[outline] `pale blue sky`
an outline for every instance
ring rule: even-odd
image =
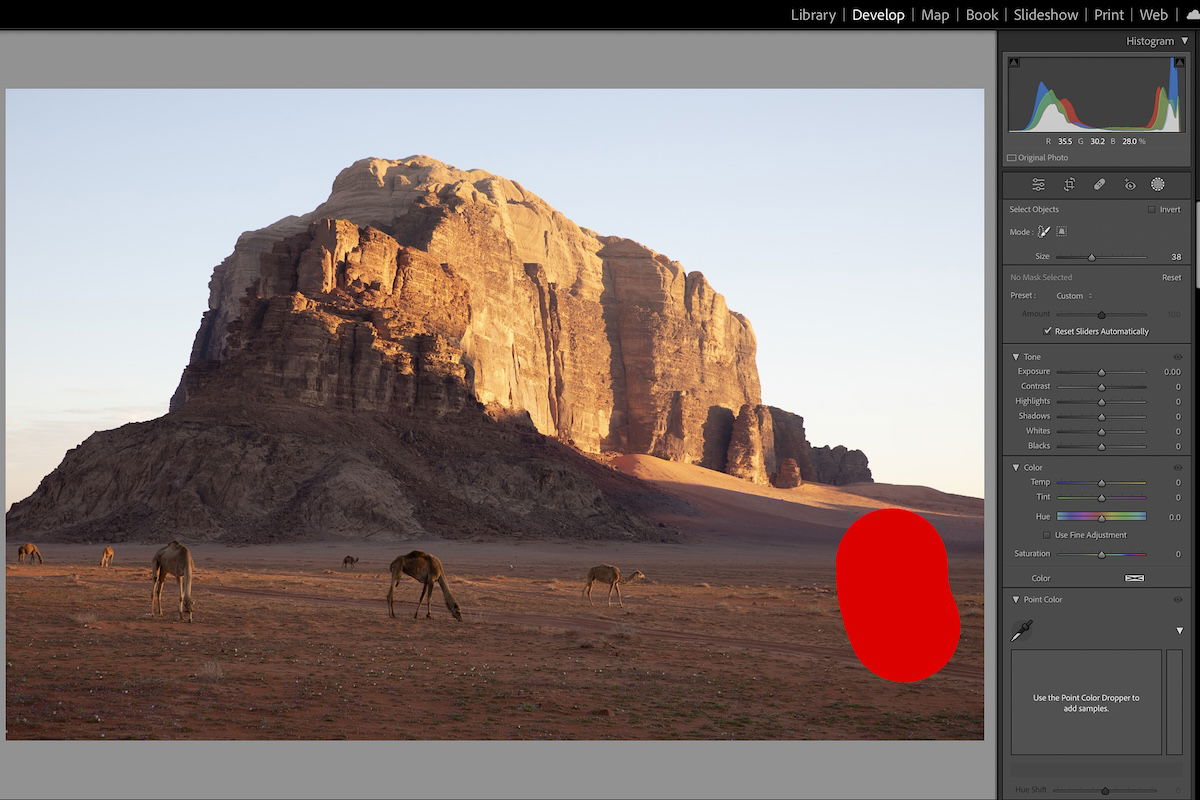
[[[982,497],[984,468],[984,328],[983,93],[971,90],[11,90],[6,94],[6,505],[28,495],[66,452],[94,431],[165,414],[207,302],[207,281],[241,232],[311,210],[324,199],[337,172],[359,158],[428,155],[464,169],[479,168],[514,179],[584,227],[637,240],[702,273],[756,329],[764,401],[802,414],[813,444],[844,444],[866,451],[877,481],[921,484]]]

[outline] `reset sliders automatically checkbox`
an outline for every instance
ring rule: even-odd
[[[1051,326],[1043,329],[1043,335],[1049,335],[1053,332],[1053,327]]]

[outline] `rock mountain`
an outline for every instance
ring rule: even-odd
[[[162,538],[166,527],[197,538],[257,541],[330,535],[396,537],[484,533],[652,538],[666,535],[640,515],[671,500],[583,454],[638,453],[694,463],[760,483],[794,485],[804,480],[841,484],[872,480],[861,451],[809,446],[801,417],[761,403],[753,329],[701,275],[636,242],[583,229],[515,182],[479,170],[463,171],[424,156],[396,160],[363,159],[337,175],[329,199],[312,212],[243,234],[211,278],[209,302],[169,413],[161,418],[95,434],[70,452],[31,496],[9,509],[9,535],[55,535],[73,539]]]

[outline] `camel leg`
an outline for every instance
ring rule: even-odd
[[[589,580],[586,585],[584,590],[584,594],[587,598],[589,600],[589,604],[592,604],[591,593],[593,581]]]
[[[394,582],[389,585],[389,589],[386,600],[387,599],[389,614],[390,618],[395,618],[394,607],[394,594],[395,584]]]
[[[619,587],[619,583],[615,583],[616,592],[618,597],[619,604],[623,609],[623,601],[621,596],[621,592]]]
[[[427,585],[423,584],[421,592],[417,602],[416,609],[414,613],[414,619],[418,619],[420,606],[425,597],[426,592],[431,588]]]
[[[186,621],[190,624],[193,620],[193,609],[191,597],[192,579],[192,575],[189,569],[188,573],[180,578],[181,590],[181,603],[186,611]]]
[[[180,621],[184,621],[184,610],[185,606],[184,599],[185,596],[184,591],[184,581],[183,576],[177,576],[177,582],[179,593],[179,617]]]
[[[615,582],[611,584],[610,583],[610,587],[608,591],[607,600],[608,600],[607,605],[611,607],[611,599],[614,588],[616,586]]]
[[[162,575],[156,572],[152,591],[152,616],[157,613],[158,616],[162,617],[161,599],[162,579]]]
[[[427,584],[426,591],[426,606],[427,610],[426,619],[432,619],[431,610],[431,605],[434,586],[433,582],[431,581]]]

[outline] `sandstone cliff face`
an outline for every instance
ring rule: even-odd
[[[726,470],[730,474],[760,484],[767,484],[777,469],[775,438],[771,412],[767,406],[745,404],[741,409],[734,423],[729,445]]]
[[[836,485],[863,482],[871,482],[873,478],[865,454],[859,450],[849,450],[843,446],[839,445],[834,447],[822,447],[813,449],[813,456],[818,482]]]
[[[450,268],[372,228],[363,228],[343,220],[323,220],[280,242],[260,257],[261,272],[240,302],[241,314],[227,324],[219,359],[194,360],[185,371],[178,396],[188,399],[233,395],[265,402],[352,410],[411,413],[419,408],[437,415],[474,405],[471,368],[460,345],[471,317],[468,286]]]
[[[485,532],[651,539],[670,536],[638,516],[671,500],[579,454],[604,452],[643,453],[723,470],[757,483],[871,480],[862,452],[809,447],[801,417],[761,403],[753,329],[701,275],[635,242],[582,229],[515,182],[477,170],[461,171],[426,157],[398,160],[364,159],[339,173],[328,200],[312,212],[243,235],[211,277],[209,304],[167,417],[96,434],[72,451],[31,497],[13,506],[7,517],[10,536],[55,535],[67,538],[159,538],[162,530],[208,539],[266,540],[334,535],[400,538]]]
[[[803,480],[819,482],[816,468],[813,461],[811,447],[806,435],[803,417],[770,405],[769,409],[774,437],[774,448],[778,460],[793,459]]]
[[[460,368],[467,393],[479,402],[527,412],[537,430],[591,452],[610,450],[645,453],[723,468],[734,416],[744,403],[760,403],[753,332],[747,319],[731,311],[702,276],[635,242],[585,231],[515,182],[476,170],[464,172],[423,156],[396,161],[365,158],[338,175],[329,199],[309,215],[288,218],[240,238],[232,255],[213,271],[209,304],[173,405],[176,409],[203,389],[215,367],[244,353],[253,337],[289,338],[307,331],[281,320],[288,308],[305,317],[304,326],[336,326],[336,346],[316,366],[295,361],[313,342],[296,345],[266,366],[284,394],[303,384],[299,399],[308,404],[378,408],[397,404],[397,390],[384,388],[384,372],[399,376],[402,387],[424,374],[413,336],[436,335],[442,361],[433,366],[440,378]],[[370,364],[333,390],[328,379],[340,353],[364,355]],[[434,309],[422,320],[412,309]],[[403,388],[401,402],[414,394]]]

